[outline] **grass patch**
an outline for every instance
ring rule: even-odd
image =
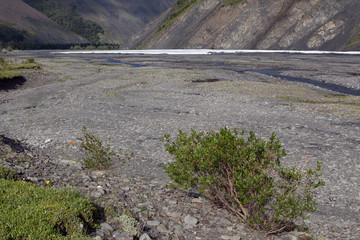
[[[358,26],[355,28],[354,28],[352,32],[357,32],[359,33],[355,34],[353,38],[352,38],[347,46],[348,47],[350,47],[354,45],[360,44],[360,25]]]
[[[5,167],[0,166],[0,179],[15,180],[19,179],[18,178],[18,176],[17,172],[11,169],[9,169]]]
[[[10,79],[18,78],[22,76],[18,71],[10,70],[2,70],[1,68],[0,75],[0,81],[5,80],[12,80]]]
[[[234,5],[239,3],[243,1],[244,0],[227,0],[220,6],[222,7],[228,5]]]
[[[13,181],[0,179],[0,236],[4,239],[69,239],[68,237],[79,239],[88,239],[85,235],[89,229],[96,227],[94,220],[94,215],[96,211],[96,206],[89,200],[82,197],[79,193],[69,189],[64,189],[58,190],[46,187],[41,187],[31,183],[19,181]]]
[[[0,58],[0,82],[2,81],[9,80],[17,78],[22,77],[22,75],[19,71],[19,70],[32,69],[36,69],[40,67],[38,63],[36,63],[34,59],[30,58],[20,63],[16,63],[16,61],[7,61],[3,58]]]
[[[290,85],[286,85],[275,83],[270,83],[239,81],[221,81],[219,82],[199,84],[193,88],[208,91],[217,91],[226,92],[226,98],[231,100],[234,97],[243,96],[247,96],[258,100],[262,98],[267,99],[277,99],[282,100],[290,106],[302,111],[311,112],[316,112],[325,113],[340,117],[360,119],[360,97],[348,95],[341,96],[333,95],[327,95],[317,91],[298,86]]]

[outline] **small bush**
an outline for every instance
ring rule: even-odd
[[[130,216],[127,214],[122,214],[121,216],[117,218],[120,222],[123,230],[126,232],[131,234],[135,236],[139,236],[140,234],[140,230],[139,223],[134,217]]]
[[[112,151],[110,145],[108,144],[104,146],[101,140],[97,137],[89,133],[88,132],[85,126],[82,129],[84,137],[79,139],[81,142],[81,148],[85,151],[86,157],[82,161],[86,168],[101,170],[108,169],[111,165],[112,159],[117,160],[123,161],[128,160],[133,156],[133,153],[129,153],[128,151],[124,151],[125,158],[116,157],[115,151]]]
[[[35,63],[35,59],[34,58],[30,58],[26,60],[25,63]]]
[[[256,137],[254,133],[250,132],[249,137],[245,140],[244,133],[224,128],[217,132],[213,131],[205,133],[192,130],[191,134],[180,131],[175,142],[170,142],[170,136],[165,134],[166,150],[176,158],[174,162],[163,166],[171,179],[181,187],[190,188],[194,187],[214,202],[219,203],[235,213],[240,219],[255,228],[259,228],[269,233],[279,232],[292,225],[293,220],[306,217],[306,212],[314,212],[316,204],[311,191],[325,183],[319,179],[322,164],[318,162],[316,170],[309,169],[304,171],[295,167],[287,168],[280,161],[286,154],[274,133],[267,142]]]
[[[0,179],[12,180],[16,180],[18,179],[18,175],[17,172],[11,169],[9,169],[5,167],[0,166]]]
[[[19,181],[12,181],[0,179],[0,233],[1,239],[86,239],[87,231],[95,227],[94,218],[96,211],[96,206],[89,200],[82,197],[79,193],[68,189],[56,190],[52,188],[45,187],[41,187],[31,183]]]

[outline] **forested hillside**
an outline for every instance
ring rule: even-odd
[[[65,44],[76,43],[78,44],[83,43],[87,43],[88,41],[80,36],[60,26],[43,14],[30,6],[21,0],[0,0],[0,47],[18,45],[22,43]]]
[[[91,43],[96,44],[100,44],[100,39],[98,35],[104,33],[104,31],[100,25],[93,21],[84,19],[81,15],[77,13],[76,9],[76,5],[63,6],[59,4],[54,2],[50,2],[46,0],[24,0],[24,2],[44,14],[49,18],[58,24],[66,29],[75,33],[81,36]]]
[[[143,26],[155,17],[170,7],[177,0],[139,0],[135,1],[131,0],[64,0],[60,1],[54,0],[0,0],[0,47],[6,43],[14,43],[18,46],[24,43],[30,44],[30,43],[63,44],[82,44],[86,43],[97,44],[121,44],[125,42]]]

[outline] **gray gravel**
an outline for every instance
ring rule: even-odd
[[[82,155],[77,145],[68,144],[80,137],[82,127],[86,126],[90,132],[104,139],[108,138],[115,151],[119,153],[121,148],[135,152],[135,158],[123,167],[119,166],[113,169],[117,174],[130,179],[138,177],[152,179],[165,183],[169,180],[157,164],[171,161],[170,157],[165,151],[161,140],[166,133],[175,137],[178,130],[205,130],[218,129],[225,126],[253,132],[267,139],[275,131],[288,152],[287,161],[301,165],[309,158],[311,167],[318,161],[324,162],[323,178],[327,185],[318,191],[318,211],[303,223],[310,228],[312,233],[320,239],[360,239],[360,96],[360,56],[339,56],[333,55],[315,56],[278,54],[185,56],[85,55],[67,55],[44,52],[17,52],[8,54],[8,58],[21,58],[34,57],[43,67],[36,75],[27,73],[27,83],[11,91],[0,91],[0,134],[19,140],[31,146],[43,149],[54,163],[80,159]],[[149,224],[160,223],[156,219]]]

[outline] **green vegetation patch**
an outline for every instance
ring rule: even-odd
[[[360,44],[360,25],[358,26],[352,30],[353,38],[352,38],[347,46],[348,47],[354,46],[355,45]],[[357,34],[353,34],[355,33],[357,32]]]
[[[85,19],[79,14],[76,11],[76,7],[73,5],[67,7],[69,8],[65,8],[61,6],[56,5],[45,0],[26,0],[25,2],[36,9],[44,14],[58,24],[69,30],[78,34],[86,39],[93,44],[97,44],[100,43],[100,39],[98,35],[99,33],[103,35],[104,31],[100,25],[93,21]]]
[[[9,70],[5,70],[1,69],[0,72],[0,82],[6,80],[10,80],[16,78],[18,78],[22,76],[18,71]]]
[[[38,63],[37,64],[33,58],[31,58],[26,60],[20,63],[17,63],[13,61],[7,62],[4,58],[0,58],[0,81],[11,80],[17,78],[22,77],[22,75],[19,71],[19,70],[30,69],[36,69],[40,67]]]
[[[94,135],[88,132],[86,127],[84,126],[82,130],[83,132],[83,138],[78,138],[81,142],[80,146],[84,151],[86,156],[82,160],[82,162],[86,168],[97,170],[103,170],[108,169],[111,165],[113,160],[116,160],[124,162],[126,160],[130,160],[134,153],[129,153],[126,149],[124,152],[124,156],[123,158],[116,156],[116,152],[112,151],[110,145],[108,144],[105,146],[101,140],[101,139]],[[110,139],[107,140],[110,141]]]
[[[17,172],[11,169],[4,167],[0,166],[0,179],[15,180],[19,179],[18,178],[18,176]]]
[[[77,192],[68,189],[56,190],[52,188],[44,188],[31,183],[19,181],[12,181],[0,179],[0,236],[4,239],[70,239],[66,237],[73,237],[77,239],[85,239],[85,235],[88,230],[95,227],[94,218],[96,211],[96,206],[89,200],[84,198]]]
[[[0,22],[0,42],[4,42],[5,43],[11,41],[20,42],[24,40],[25,40],[25,36],[29,35],[28,34],[26,31],[22,31],[17,29],[6,23]]]
[[[174,21],[184,14],[195,6],[203,0],[178,0],[175,5],[175,7],[171,14],[165,19],[162,25],[158,28],[158,32],[160,32],[164,29],[171,25]]]
[[[175,161],[163,166],[171,179],[181,187],[198,189],[201,193],[213,201],[234,212],[241,221],[248,223],[251,227],[261,229],[270,234],[292,229],[294,220],[306,217],[306,213],[316,211],[316,203],[313,197],[313,190],[325,184],[320,178],[321,163],[319,161],[315,169],[305,168],[308,161],[300,168],[286,164],[281,161],[286,154],[274,132],[268,141],[256,137],[254,133],[250,132],[248,138],[244,137],[245,132],[240,132],[223,127],[220,131],[200,132],[193,130],[189,133],[180,131],[175,141],[171,142],[169,134],[165,136],[166,150],[174,157]]]
[[[227,0],[220,6],[233,5],[238,4],[239,3],[243,1],[244,0]]]
[[[199,84],[196,88],[201,89],[201,91],[219,91],[227,93],[226,98],[229,101],[233,101],[232,98],[240,96],[248,96],[257,100],[262,98],[269,99],[280,99],[290,106],[302,111],[311,112],[317,112],[329,114],[336,116],[350,118],[360,119],[360,97],[347,95],[346,96],[326,95],[320,92],[302,87],[293,85],[286,85],[275,83],[249,82],[244,81],[221,81],[219,82]]]

